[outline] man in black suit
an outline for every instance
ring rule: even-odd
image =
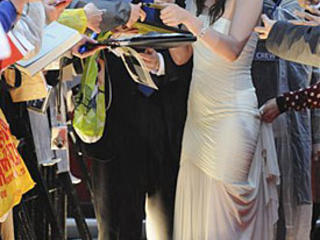
[[[164,62],[165,75],[159,76],[153,74],[153,79],[159,87],[159,91],[145,91],[131,79],[121,60],[112,54],[107,53],[107,68],[111,77],[112,91],[112,104],[110,109],[107,113],[106,125],[103,138],[95,144],[85,146],[87,154],[94,158],[92,165],[93,188],[95,199],[96,216],[97,216],[100,240],[136,240],[141,239],[142,233],[143,219],[147,218],[148,239],[168,240],[172,238],[175,190],[180,154],[180,147],[186,111],[187,94],[191,78],[192,62],[180,67],[175,65],[168,51],[161,51]],[[154,55],[154,51],[149,49],[145,54],[146,59],[150,55]],[[153,69],[155,73],[160,69]]]

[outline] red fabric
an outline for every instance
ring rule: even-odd
[[[2,70],[20,60],[24,57],[25,52],[23,48],[24,47],[18,44],[20,43],[16,40],[17,39],[13,40],[14,36],[10,35],[8,35],[8,40],[11,50],[11,56],[1,61],[0,62],[0,70]]]

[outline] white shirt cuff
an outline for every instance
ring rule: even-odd
[[[163,55],[160,53],[156,53],[158,54],[159,62],[159,67],[158,71],[151,71],[151,73],[157,76],[160,76],[165,75],[165,65]]]

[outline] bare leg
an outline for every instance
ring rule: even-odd
[[[11,210],[8,215],[7,219],[2,223],[0,225],[0,231],[2,240],[13,240],[15,239],[14,234],[14,230],[13,217],[12,210]]]

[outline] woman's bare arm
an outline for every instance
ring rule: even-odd
[[[174,62],[179,66],[183,65],[187,63],[191,57],[193,53],[193,50],[191,45],[188,45],[180,47],[176,48],[173,48],[169,49],[169,52]]]
[[[164,23],[170,25],[184,24],[188,29],[190,31],[197,36],[202,35],[200,40],[204,42],[212,51],[230,61],[235,61],[239,56],[258,21],[259,17],[261,13],[263,0],[235,0],[234,12],[233,16],[229,16],[232,22],[229,35],[222,34],[210,28],[204,30],[202,21],[185,10],[174,5],[170,5],[161,12],[161,16]]]

